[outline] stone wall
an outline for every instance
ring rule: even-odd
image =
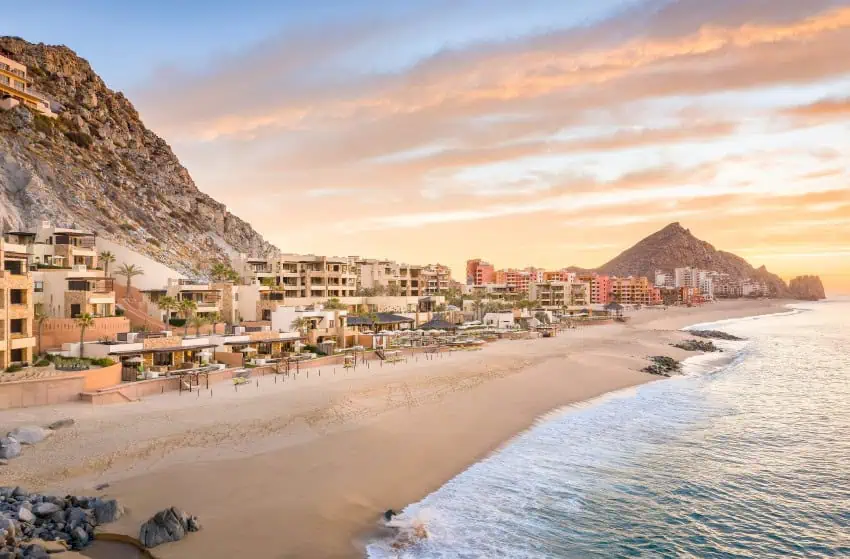
[[[47,318],[41,326],[41,335],[42,351],[61,348],[62,344],[80,342],[80,330],[75,319],[65,318]],[[113,340],[118,333],[128,332],[130,328],[129,320],[125,317],[105,317],[94,319],[94,325],[85,331],[85,341],[96,341],[107,337]],[[37,337],[38,326],[37,323],[34,327],[34,333]]]
[[[0,383],[0,409],[19,408],[44,405],[52,405],[80,400],[80,393],[84,390],[86,379],[84,373],[75,373],[66,375],[59,375],[40,379],[16,381]]]

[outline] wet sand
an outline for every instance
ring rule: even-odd
[[[0,412],[0,422],[4,427],[74,416],[78,425],[29,450],[3,470],[8,483],[65,493],[102,494],[118,498],[129,508],[128,516],[109,530],[137,533],[140,524],[158,510],[174,504],[200,517],[204,529],[180,542],[155,548],[157,557],[362,557],[362,537],[376,527],[380,512],[419,500],[533,424],[537,418],[562,406],[659,379],[640,372],[648,356],[660,354],[681,358],[691,355],[668,345],[687,336],[676,330],[693,323],[782,311],[784,302],[723,302],[698,309],[644,310],[634,314],[630,322],[565,331],[555,338],[491,343],[478,352],[459,352],[432,359],[414,358],[403,364],[358,368],[357,373],[328,369],[282,383],[269,376],[237,391],[228,386],[215,386],[212,394],[188,395],[166,394],[138,403],[95,408],[77,405]],[[108,482],[111,486],[98,493],[93,486]]]

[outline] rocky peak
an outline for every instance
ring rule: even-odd
[[[52,99],[60,116],[52,120],[22,107],[0,113],[0,223],[6,228],[29,228],[46,218],[58,225],[77,224],[189,275],[201,275],[213,262],[226,261],[231,251],[267,255],[278,251],[242,220],[228,212],[225,206],[198,190],[190,176],[164,140],[145,127],[133,105],[122,93],[110,90],[86,61],[66,47],[30,43],[15,37],[0,37],[0,53],[26,65],[35,89]]]
[[[798,299],[809,300],[821,300],[826,298],[824,287],[819,277],[812,275],[799,276],[791,280],[789,287],[792,296]]]

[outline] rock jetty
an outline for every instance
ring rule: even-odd
[[[0,487],[0,557],[13,557],[38,558],[69,549],[78,550],[87,547],[94,538],[94,527],[116,521],[125,513],[123,507],[114,499],[72,496],[60,497],[28,492],[20,487]]]
[[[712,341],[705,341],[693,339],[671,344],[671,346],[687,351],[696,352],[700,351],[703,352],[722,352],[722,349],[718,348]]]
[[[744,339],[728,333],[716,330],[691,330],[687,332],[691,335],[702,338],[717,339],[727,340],[732,341],[741,341]]]
[[[643,371],[652,374],[669,377],[676,373],[680,372],[681,368],[680,362],[668,356],[653,356],[649,358],[651,360],[651,364],[641,370]]]

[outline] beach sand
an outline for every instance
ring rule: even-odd
[[[412,357],[404,364],[358,367],[356,373],[330,367],[285,382],[268,375],[238,389],[224,383],[194,395],[167,394],[124,405],[93,407],[75,404],[0,412],[0,424],[5,429],[72,416],[78,423],[26,452],[3,469],[3,485],[21,485],[33,490],[117,497],[129,513],[109,530],[137,535],[139,526],[157,510],[174,505],[200,517],[204,530],[179,542],[157,547],[156,557],[363,557],[363,539],[378,526],[379,514],[419,500],[532,425],[540,416],[564,406],[660,378],[640,372],[649,355],[667,355],[679,359],[692,355],[668,345],[687,336],[677,330],[690,324],[783,311],[786,301],[734,301],[697,308],[646,309],[632,314],[629,322],[564,331],[556,338],[494,342],[480,351]],[[96,545],[89,556],[106,556]],[[93,489],[104,482],[111,485],[100,492]]]

